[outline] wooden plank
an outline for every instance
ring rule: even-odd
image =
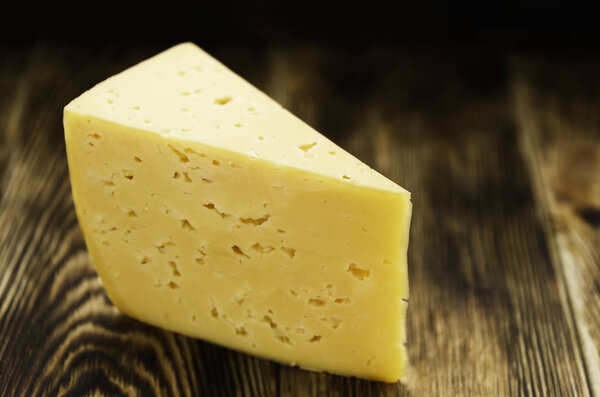
[[[471,56],[388,49],[367,51],[308,47],[260,49],[214,49],[219,58],[340,144],[413,192],[414,214],[409,259],[411,286],[407,341],[412,367],[407,384],[385,384],[310,372],[284,366],[147,326],[118,313],[111,305],[91,265],[72,208],[62,136],[61,113],[64,104],[99,80],[159,50],[151,47],[137,49],[118,47],[99,49],[41,45],[11,62],[0,62],[0,87],[16,94],[0,98],[0,143],[10,142],[10,150],[3,151],[0,214],[0,395],[201,395],[264,396],[285,395],[329,396],[422,395],[590,395],[579,336],[561,294],[561,281],[548,240],[520,142],[506,64],[503,57]]]
[[[425,55],[411,65],[404,78],[397,72],[407,60],[399,57],[380,87],[388,92],[377,105],[385,122],[380,147],[393,147],[399,181],[414,192],[415,219],[413,225],[410,257],[412,286],[409,332],[410,351],[414,366],[414,389],[417,395],[589,395],[581,360],[581,354],[573,330],[568,327],[569,314],[561,304],[559,287],[537,212],[531,184],[519,146],[518,132],[513,120],[506,65],[503,57],[483,53],[461,57],[439,54]]]
[[[600,64],[599,59],[577,60],[530,58],[513,60],[514,78],[513,86],[518,119],[523,133],[523,145],[532,171],[537,177],[536,192],[540,203],[550,215],[547,220],[547,237],[554,249],[556,260],[560,265],[561,277],[567,289],[567,303],[574,312],[577,331],[584,355],[590,386],[596,395],[600,395],[600,114],[600,78],[596,75]]]

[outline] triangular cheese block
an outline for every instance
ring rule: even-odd
[[[113,303],[123,312],[147,323],[271,359],[311,369],[394,382],[404,375],[406,363],[404,322],[408,292],[406,255],[411,211],[410,194],[347,153],[193,44],[185,43],[172,48],[102,82],[67,105],[64,114],[65,135],[74,202],[91,258]]]

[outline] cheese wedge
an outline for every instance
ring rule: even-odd
[[[277,361],[309,369],[391,382],[403,377],[406,365],[405,340],[405,317],[408,296],[407,251],[411,209],[410,194],[347,153],[193,44],[185,43],[172,48],[102,82],[67,105],[64,110],[64,128],[73,197],[90,256],[113,304],[124,313],[156,326]]]

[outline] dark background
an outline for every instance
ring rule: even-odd
[[[208,48],[225,44],[255,46],[294,42],[318,42],[348,47],[361,47],[375,42],[379,44],[440,47],[505,48],[538,51],[570,51],[597,52],[600,35],[598,16],[593,2],[540,0],[504,1],[437,0],[385,2],[367,1],[351,2],[303,1],[285,2],[270,0],[257,0],[252,2],[234,1],[137,3],[125,2],[87,2],[62,6],[53,2],[42,4],[19,3],[14,11],[6,11],[0,24],[1,44],[5,46],[26,45],[41,40],[59,41],[87,45],[146,43],[167,45],[182,41],[195,41]]]

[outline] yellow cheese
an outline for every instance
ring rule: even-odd
[[[354,158],[194,45],[187,43],[172,48],[102,82],[67,105],[64,112],[65,135],[74,202],[91,258],[114,305],[126,314],[156,326],[285,363],[310,369],[392,382],[404,376],[406,364],[405,327],[408,287],[406,258],[411,207],[410,193]]]

